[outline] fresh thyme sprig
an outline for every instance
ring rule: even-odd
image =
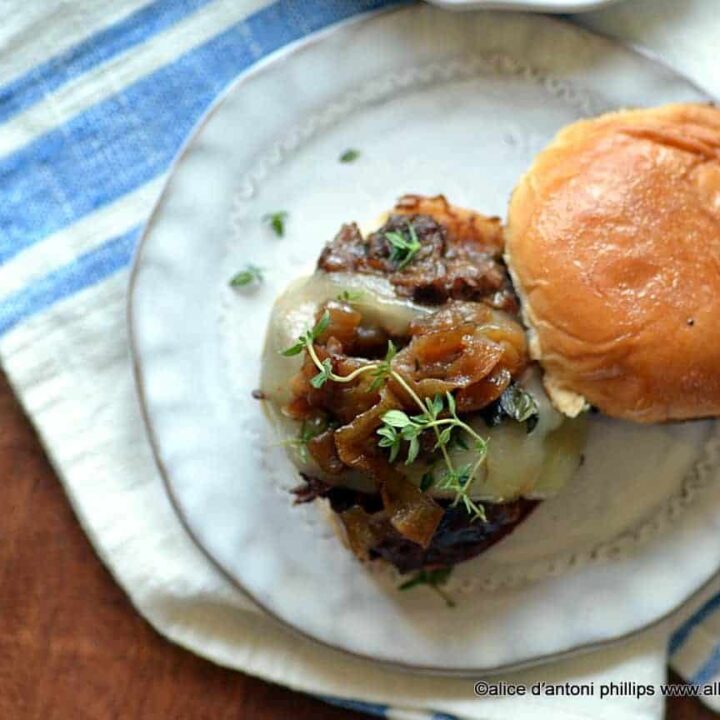
[[[263,272],[261,268],[251,264],[247,264],[245,268],[234,275],[229,282],[230,287],[244,287],[255,283],[260,284],[263,280]]]
[[[407,223],[408,237],[397,231],[391,231],[384,233],[386,239],[390,246],[390,260],[397,264],[397,269],[400,270],[407,266],[419,251],[422,248],[415,230],[411,223]]]
[[[438,485],[439,489],[448,490],[456,494],[452,504],[453,507],[461,502],[468,514],[485,522],[487,519],[485,511],[483,506],[476,503],[469,495],[468,488],[480,463],[486,458],[484,452],[474,466],[468,464],[455,470],[445,472]]]
[[[461,502],[470,514],[485,521],[484,509],[472,500],[469,494],[469,486],[486,458],[488,443],[470,426],[458,417],[455,402],[452,394],[448,392],[444,397],[437,395],[432,399],[426,398],[423,411],[420,415],[410,416],[402,410],[390,410],[382,416],[383,424],[376,432],[381,437],[378,446],[390,448],[390,462],[397,458],[403,442],[408,442],[408,447],[405,465],[412,464],[417,458],[420,447],[420,437],[423,432],[432,429],[436,431],[437,439],[434,449],[443,449],[446,460],[446,470],[437,487],[450,490],[455,494],[453,506]],[[455,432],[467,433],[472,440],[476,457],[473,464],[456,469],[449,460],[447,450]],[[441,415],[446,411],[449,416]]]

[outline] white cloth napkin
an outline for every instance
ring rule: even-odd
[[[663,703],[661,696],[495,699],[475,697],[472,680],[412,676],[348,657],[292,635],[259,612],[210,565],[185,534],[169,504],[151,456],[136,401],[128,354],[125,309],[128,259],[140,224],[146,219],[174,150],[158,140],[185,133],[180,110],[163,126],[162,105],[174,102],[173,75],[223,56],[223,64],[241,44],[235,67],[212,65],[219,78],[214,86],[205,75],[187,105],[196,114],[232,75],[269,50],[333,20],[382,3],[342,0],[285,1],[159,0],[148,5],[132,0],[114,2],[111,9],[100,0],[48,1],[11,0],[0,13],[0,66],[4,69],[0,94],[0,175],[6,180],[0,219],[0,358],[13,386],[38,431],[78,517],[98,553],[137,608],[162,635],[217,663],[389,717],[410,719],[455,717],[472,719],[661,718]],[[583,24],[649,47],[712,92],[720,94],[717,60],[720,41],[715,1],[632,0],[580,19]],[[502,678],[515,683],[628,682],[656,687],[665,679],[668,637],[678,618],[632,639],[601,651]],[[677,664],[689,677],[716,647],[720,634],[705,631],[687,630]],[[717,592],[715,587],[682,611],[687,617]],[[157,96],[147,89],[152,77]]]

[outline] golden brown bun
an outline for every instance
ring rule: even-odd
[[[523,301],[525,318],[531,329],[531,352],[544,365],[547,390],[560,410],[575,415],[586,401],[611,416],[649,422],[720,415],[720,110],[706,105],[671,105],[655,109],[617,112],[567,126],[537,158],[515,190],[510,203],[506,255],[515,283]]]

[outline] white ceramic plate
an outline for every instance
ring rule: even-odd
[[[449,610],[427,589],[397,593],[392,572],[364,568],[337,540],[318,503],[293,508],[288,491],[298,479],[251,392],[257,385],[265,325],[274,296],[295,276],[312,265],[319,250],[345,220],[373,218],[403,192],[444,193],[456,203],[503,216],[511,187],[532,157],[564,123],[610,108],[704,98],[690,83],[644,57],[564,23],[539,16],[498,13],[462,15],[417,6],[368,16],[336,27],[291,48],[244,76],[204,120],[181,156],[149,224],[136,259],[131,296],[131,333],[140,393],[157,458],[178,511],[195,540],[224,572],[270,613],[307,636],[352,653],[414,669],[448,672],[480,672],[531,661],[617,638],[659,620],[711,577],[720,562],[720,483],[714,482],[719,451],[714,423],[645,427],[594,419],[585,464],[565,493],[541,506],[518,530],[483,556],[458,567],[448,588],[458,606]],[[228,278],[248,261],[266,268],[266,283],[248,293],[227,288]],[[287,237],[277,239],[260,221],[265,212],[288,210]],[[340,164],[337,157],[348,147],[363,153],[354,164]]]
[[[432,4],[451,10],[471,10],[486,9],[509,10],[554,13],[575,13],[586,12],[613,4],[620,0],[426,0]]]

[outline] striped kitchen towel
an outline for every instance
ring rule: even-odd
[[[124,310],[128,269],[133,249],[181,143],[212,101],[238,74],[275,50],[338,21],[394,3],[388,0],[89,0],[5,0],[0,13],[0,360],[11,382],[40,435],[79,518],[100,556],[139,610],[164,636],[212,660],[317,695],[331,702],[392,718],[514,718],[661,717],[661,699],[621,699],[605,705],[477,699],[468,680],[412,677],[346,657],[293,637],[259,614],[209,564],[184,534],[167,501],[146,441],[136,402],[128,357]],[[720,79],[715,72],[717,41],[714,0],[636,0],[581,19],[586,24],[651,47],[712,92],[720,95]],[[658,684],[664,679],[668,627],[662,627],[602,652],[515,676],[516,681],[597,678]],[[669,645],[673,663],[691,682],[704,683],[720,678],[720,596],[708,592],[686,612]]]

